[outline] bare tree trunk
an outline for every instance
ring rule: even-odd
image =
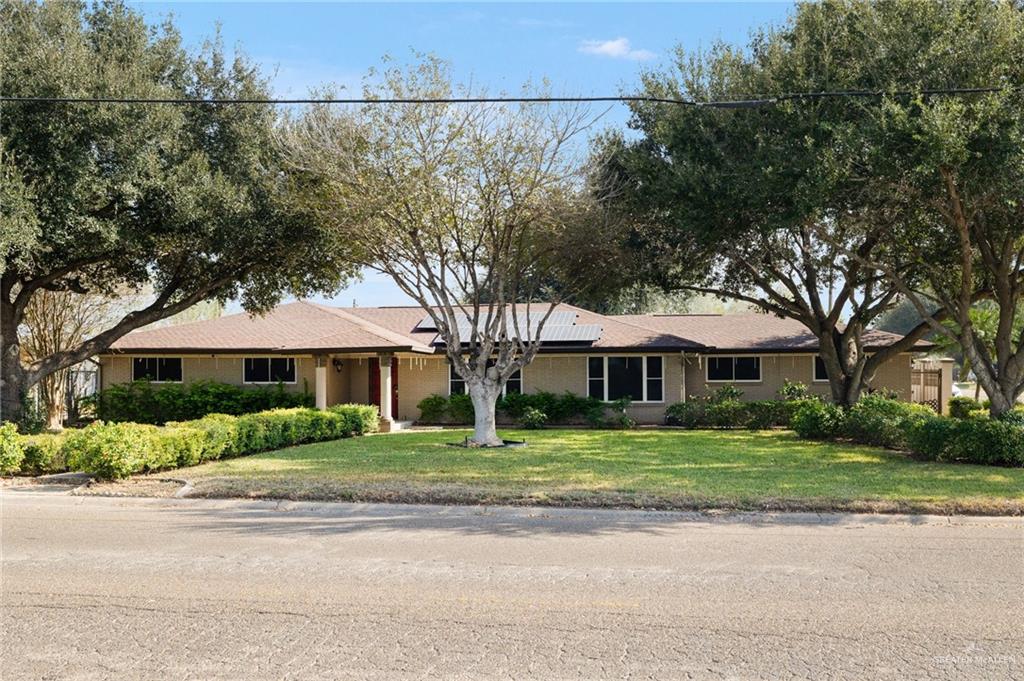
[[[485,446],[490,447],[503,445],[503,441],[496,432],[496,402],[502,388],[495,381],[488,379],[467,380],[467,389],[474,408],[474,434],[472,440],[477,446]]]
[[[68,369],[63,369],[47,376],[39,381],[39,390],[47,413],[47,429],[53,431],[63,430],[63,421],[68,375]]]
[[[23,415],[22,399],[25,391],[25,373],[21,364],[21,351],[15,323],[11,318],[12,314],[12,306],[4,305],[0,311],[3,318],[0,322],[0,421],[20,422]]]

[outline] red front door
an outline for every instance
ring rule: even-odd
[[[378,358],[371,358],[369,364],[369,389],[370,403],[380,407],[381,401],[380,367]],[[392,418],[397,418],[398,412],[398,358],[393,356],[391,366],[391,400]]]

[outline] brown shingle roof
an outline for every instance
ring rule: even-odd
[[[340,308],[301,301],[278,306],[260,318],[243,313],[204,321],[132,332],[113,344],[111,352],[141,352],[214,353],[237,352],[295,353],[341,351],[393,351],[440,352],[435,345],[436,331],[416,328],[427,314],[419,307]],[[599,340],[574,346],[554,345],[545,348],[550,352],[595,351],[619,351],[816,352],[818,341],[797,321],[764,314],[692,315],[603,315],[564,304],[558,308],[576,313],[575,324],[601,326]],[[890,344],[901,337],[880,331],[867,331],[864,342],[869,349]],[[920,340],[915,349],[928,349],[933,345]]]
[[[735,314],[684,314],[620,315],[611,318],[626,320],[671,334],[682,334],[714,351],[752,352],[757,351],[792,352],[816,352],[819,346],[817,338],[799,321],[763,313],[739,313]],[[869,330],[864,333],[865,348],[870,350],[886,346],[900,339],[899,335],[877,330]],[[919,340],[914,348],[923,350],[933,347],[931,343]]]
[[[352,351],[389,350],[409,350],[427,352],[432,351],[414,340],[336,308],[300,301],[278,306],[263,316],[252,317],[243,313],[176,326],[170,326],[132,332],[114,343],[111,350],[115,352],[152,352],[159,351],[202,352],[253,351],[281,353],[345,348]]]

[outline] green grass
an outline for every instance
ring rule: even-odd
[[[1024,508],[1024,470],[915,461],[899,453],[857,445],[804,441],[785,431],[623,431],[551,430],[543,431],[502,431],[503,437],[529,440],[528,448],[488,450],[451,447],[446,443],[461,441],[467,430],[399,433],[312,444],[241,458],[218,461],[181,472],[195,483],[198,495],[490,503],[538,503],[695,508],[705,507],[989,512],[1018,513]]]

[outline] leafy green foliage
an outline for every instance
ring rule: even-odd
[[[844,424],[843,434],[856,442],[896,449],[906,449],[908,434],[916,423],[934,417],[935,413],[929,406],[916,404],[871,395],[862,398],[847,412]]]
[[[1006,466],[1024,466],[1024,412],[1009,412],[1009,418],[994,419],[974,411],[966,411],[959,417],[939,416],[927,406],[907,403],[876,396],[867,396],[846,412],[836,406],[812,400],[803,403],[793,417],[793,428],[802,438],[817,439],[845,438],[857,443],[909,450],[917,457],[927,460]]]
[[[811,394],[806,384],[801,382],[795,382],[785,378],[782,386],[778,389],[777,394],[780,399],[789,401],[796,400],[801,400],[811,398]]]
[[[451,423],[456,424],[470,424],[474,422],[475,412],[470,396],[467,394],[456,394],[449,397],[448,413]]]
[[[839,436],[844,432],[845,420],[845,412],[837,405],[816,400],[809,400],[802,403],[793,415],[791,423],[792,428],[800,437],[812,439],[831,439]]]
[[[666,424],[693,429],[700,428],[745,428],[756,430],[780,427],[789,427],[793,415],[804,401],[799,399],[785,400],[765,400],[743,401],[729,397],[720,400],[717,392],[705,398],[691,397],[688,401],[673,403],[666,410]]]
[[[524,428],[531,430],[541,429],[547,424],[548,418],[546,414],[537,408],[531,407],[526,407],[518,418],[520,425]]]
[[[24,457],[24,453],[20,439],[15,425],[9,422],[0,424],[0,474],[10,474],[18,471],[22,463]]]
[[[54,458],[66,458],[68,468],[88,472],[102,479],[119,479],[133,474],[194,465],[218,458],[243,455],[300,444],[354,436],[375,432],[380,424],[377,407],[366,405],[336,405],[325,411],[305,408],[276,409],[239,416],[212,413],[198,420],[170,423],[163,428],[146,424],[96,422],[83,429],[67,431]]]
[[[21,464],[20,473],[30,475],[40,475],[64,472],[67,468],[62,447],[66,433],[40,433],[21,436],[21,442],[24,452],[24,459]]]
[[[250,311],[268,310],[287,291],[299,297],[333,291],[358,270],[348,257],[356,244],[337,229],[327,229],[295,205],[275,140],[278,112],[272,105],[218,106],[102,106],[30,102],[5,105],[0,123],[0,170],[4,215],[0,247],[3,252],[0,353],[4,366],[4,412],[11,418],[20,406],[16,401],[37,379],[94,355],[131,330],[173,315],[205,299],[237,299]],[[149,27],[141,13],[121,2],[76,3],[11,0],[0,5],[0,23],[5,28],[0,47],[0,75],[6,95],[168,98],[269,98],[269,84],[258,68],[237,49],[230,59],[219,39],[207,41],[197,54],[189,53],[171,22]],[[16,330],[24,310],[21,299],[43,289],[114,295],[150,287],[154,295],[90,339],[24,366],[20,365]]]
[[[241,387],[210,381],[197,381],[184,385],[173,384],[155,385],[148,381],[136,381],[131,383],[113,385],[99,392],[93,399],[98,419],[115,422],[130,421],[139,423],[162,424],[171,421],[183,421],[197,419],[212,413],[239,415],[272,409],[313,406],[314,396],[306,390],[300,393],[287,391],[282,384],[264,387]]]
[[[941,417],[934,417],[916,424],[909,437],[910,445],[915,454],[928,460],[949,461],[989,465],[1024,467],[1024,426],[992,418],[966,418],[956,419]]]
[[[423,399],[416,405],[420,413],[419,422],[427,424],[438,424],[443,422],[446,416],[448,408],[448,399],[442,395],[434,394]]]
[[[969,397],[958,396],[950,398],[948,403],[949,411],[949,416],[953,418],[968,418],[972,412],[978,411],[982,409],[982,404],[978,401]]]
[[[157,444],[155,439],[159,430],[156,426],[128,423],[106,423],[98,421],[68,435],[62,448],[70,469],[91,473],[101,479],[119,479],[144,470],[155,470],[168,464],[165,443]]]
[[[593,397],[577,395],[568,391],[560,395],[549,392],[542,391],[535,393],[510,393],[497,401],[496,408],[498,413],[518,423],[528,409],[534,409],[544,414],[549,424],[565,425],[587,423],[595,427],[610,427],[605,421],[607,410],[616,408],[615,404],[609,405]],[[458,394],[447,397],[435,394],[424,398],[417,406],[420,412],[420,423],[460,425],[473,423],[474,410],[469,395]]]

